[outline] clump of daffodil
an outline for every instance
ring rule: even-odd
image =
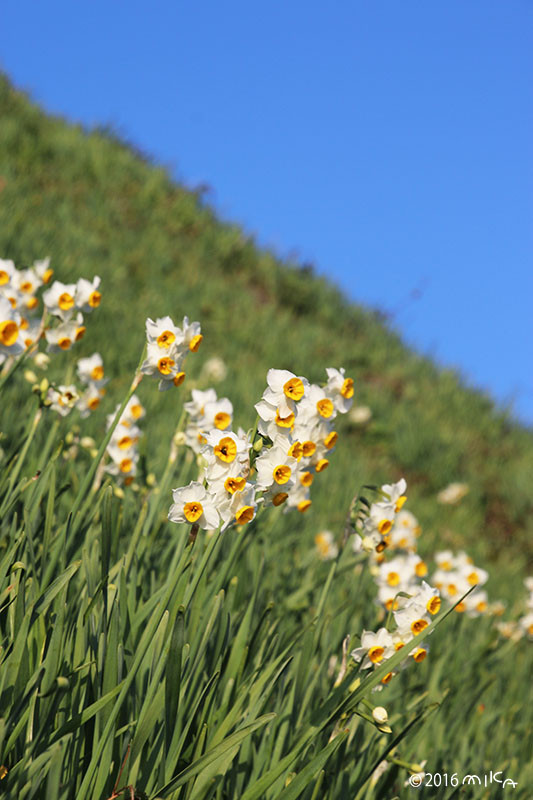
[[[66,351],[82,339],[86,331],[83,313],[89,313],[99,306],[101,301],[100,279],[97,275],[92,281],[82,278],[75,283],[66,284],[56,280],[43,294],[43,301],[46,309],[59,323],[54,326],[47,326],[44,333],[48,344],[48,352]]]
[[[202,336],[199,322],[189,323],[188,317],[184,317],[181,327],[176,326],[170,317],[166,316],[155,320],[148,318],[146,322],[147,352],[146,358],[141,367],[141,372],[159,379],[159,391],[169,390],[173,386],[180,386],[185,378],[184,363],[188,352],[197,352],[202,340]]]
[[[145,410],[137,396],[133,394],[125,408],[113,433],[106,450],[111,462],[106,467],[106,472],[117,478],[119,482],[127,486],[132,484],[137,473],[137,467],[139,459],[138,442],[142,432],[137,423],[145,416]],[[114,413],[107,416],[107,428],[111,426],[119,407],[118,405]],[[103,380],[103,371],[100,379]]]
[[[443,596],[452,603],[456,602],[473,587],[477,587],[456,606],[455,610],[460,613],[465,612],[470,616],[475,616],[488,612],[489,608],[487,592],[481,589],[488,579],[488,572],[479,567],[475,566],[471,558],[464,551],[455,554],[450,551],[440,551],[435,554],[435,561],[437,565],[437,569],[432,576],[432,583],[439,589]]]

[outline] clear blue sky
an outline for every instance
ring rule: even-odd
[[[0,14],[0,64],[15,82],[49,110],[88,125],[109,124],[188,184],[209,183],[212,202],[224,217],[241,223],[279,253],[310,262],[342,286],[351,297],[385,311],[408,342],[443,364],[459,368],[471,384],[488,389],[502,404],[511,404],[521,419],[533,423],[533,240],[532,229],[533,3],[529,0],[383,0],[379,2],[295,0],[205,2],[112,0],[87,2],[4,0]]]

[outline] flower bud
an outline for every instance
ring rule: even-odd
[[[388,720],[388,715],[387,710],[383,707],[378,706],[373,709],[372,714],[374,721],[380,725],[384,725]]]

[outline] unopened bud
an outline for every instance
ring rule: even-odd
[[[263,440],[261,436],[259,436],[255,441],[253,445],[253,448],[255,452],[259,453],[262,449],[264,444]]]
[[[81,438],[80,443],[83,448],[90,450],[95,448],[96,447],[96,443],[94,439],[89,436],[85,436]]]
[[[50,357],[45,353],[39,352],[32,358],[36,366],[37,367],[44,370],[47,369],[50,361]]]
[[[31,370],[25,370],[24,375],[24,379],[28,382],[33,384],[37,383],[38,379],[36,374]]]
[[[373,708],[372,714],[374,721],[380,725],[384,725],[388,720],[388,715],[387,710],[383,707],[378,707]]]

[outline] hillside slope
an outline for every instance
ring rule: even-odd
[[[464,387],[454,372],[440,369],[412,351],[372,313],[346,301],[337,289],[305,268],[280,261],[271,253],[261,249],[239,227],[220,222],[198,194],[174,183],[168,174],[104,131],[89,132],[46,114],[0,78],[0,257],[13,259],[18,267],[49,254],[57,278],[102,276],[103,302],[88,331],[83,353],[102,352],[111,380],[107,412],[112,408],[138,360],[144,339],[144,317],[166,315],[200,318],[205,337],[200,360],[216,354],[228,364],[228,377],[216,390],[234,401],[237,423],[250,428],[256,416],[252,405],[261,396],[268,367],[288,368],[315,381],[323,379],[325,366],[342,366],[356,379],[357,401],[371,407],[374,417],[363,429],[344,421],[334,462],[316,496],[314,517],[298,521],[309,534],[320,525],[339,531],[351,497],[364,482],[377,483],[407,477],[411,508],[423,523],[429,546],[464,546],[476,556],[496,556],[521,571],[533,554],[530,477],[533,473],[533,435],[496,408],[487,396]],[[171,430],[175,415],[176,394],[154,396],[147,392],[151,430]],[[435,495],[451,481],[466,481],[471,491],[458,506],[438,506]],[[147,442],[148,467],[156,469],[159,457]],[[87,429],[96,431],[103,426],[103,415],[88,422]]]

